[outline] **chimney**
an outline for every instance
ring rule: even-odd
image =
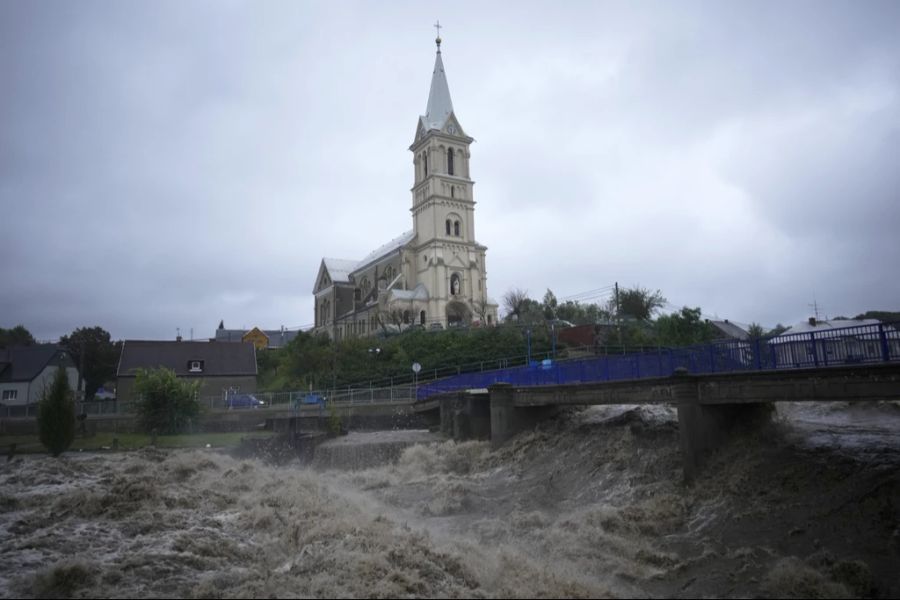
[[[808,320],[808,322],[810,326],[815,327],[817,324],[816,318],[814,317],[810,317]]]

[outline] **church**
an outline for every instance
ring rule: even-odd
[[[414,141],[409,148],[413,155],[414,183],[412,190],[412,229],[398,236],[359,260],[323,258],[314,284],[315,320],[314,333],[324,333],[335,339],[393,333],[418,326],[430,329],[471,326],[493,326],[497,320],[497,305],[487,294],[485,256],[487,248],[475,241],[474,183],[470,177],[470,146],[474,139],[466,134],[454,112],[441,54],[441,37],[436,37],[437,51],[425,115],[418,118]]]

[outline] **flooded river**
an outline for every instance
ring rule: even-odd
[[[312,469],[296,463],[275,466],[258,459],[238,459],[216,451],[162,451],[17,457],[0,465],[0,594],[5,597],[623,597],[648,596],[897,597],[900,593],[900,413],[895,403],[849,407],[824,405],[783,405],[770,429],[740,438],[713,458],[694,487],[682,484],[676,413],[667,407],[597,407],[572,412],[516,438],[496,452],[483,442],[437,442],[424,432],[388,466],[354,458],[371,456],[381,434],[393,442],[404,438],[395,432],[348,438],[319,450]]]

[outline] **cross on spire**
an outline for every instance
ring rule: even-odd
[[[440,30],[442,27],[439,22],[439,20],[434,24],[434,28],[435,27],[437,32],[437,36],[435,41],[437,46],[437,51],[440,52],[441,37],[440,36]]]

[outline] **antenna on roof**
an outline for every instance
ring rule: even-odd
[[[816,300],[814,295],[814,302],[810,304],[808,304],[808,307],[813,309],[814,311],[815,317],[818,322],[819,318],[819,308]]]

